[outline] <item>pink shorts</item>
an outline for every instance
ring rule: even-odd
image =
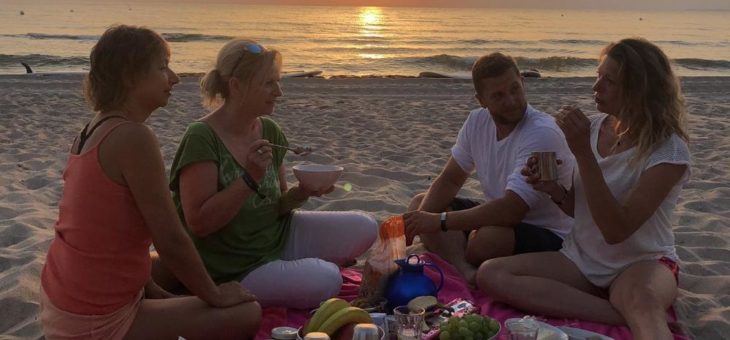
[[[673,260],[667,257],[663,257],[658,260],[661,264],[665,265],[670,271],[671,271],[675,278],[676,283],[678,284],[678,280],[679,268],[678,264]]]
[[[116,311],[103,315],[82,315],[64,311],[53,304],[41,287],[40,292],[40,321],[46,339],[55,340],[88,339],[97,340],[120,340],[124,338],[135,318],[144,296],[144,289],[129,303]]]

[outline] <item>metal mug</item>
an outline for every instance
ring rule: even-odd
[[[556,157],[556,153],[548,151],[549,152],[532,152],[532,157],[535,157],[537,169],[540,176],[540,181],[553,181],[558,179],[558,174]]]

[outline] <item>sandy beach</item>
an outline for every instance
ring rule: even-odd
[[[326,197],[310,200],[303,208],[314,210],[361,210],[371,213],[380,221],[391,215],[402,213],[412,196],[426,189],[444,165],[459,129],[470,110],[477,107],[470,80],[432,79],[347,78],[343,79],[285,79],[284,92],[273,117],[284,129],[291,144],[312,146],[316,151],[305,158],[287,155],[288,166],[304,162],[342,165],[346,169],[336,191]],[[81,74],[76,74],[0,76],[0,333],[2,338],[38,338],[42,336],[37,316],[40,274],[53,230],[63,183],[61,177],[70,143],[91,115],[81,95]],[[690,117],[691,149],[694,163],[691,180],[680,195],[674,230],[681,263],[680,294],[675,305],[681,323],[692,337],[699,339],[720,339],[730,333],[730,152],[730,77],[694,77],[682,79]],[[187,125],[204,114],[196,77],[184,77],[166,108],[154,112],[148,123],[158,135],[165,162],[169,168],[178,143]],[[591,95],[592,78],[544,78],[526,80],[528,101],[537,108],[550,113],[564,104],[576,104],[587,111],[594,111]],[[480,197],[478,183],[471,178],[459,195]],[[294,175],[289,171],[289,183],[295,183]],[[351,192],[342,188],[351,183]]]

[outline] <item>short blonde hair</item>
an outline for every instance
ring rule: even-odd
[[[607,56],[617,63],[619,69],[617,83],[620,88],[621,106],[617,116],[619,123],[617,130],[618,135],[627,135],[636,140],[638,152],[630,162],[633,166],[649,155],[652,151],[673,134],[677,134],[686,141],[690,141],[686,129],[687,114],[679,80],[674,73],[669,59],[660,48],[643,38],[629,38],[607,45],[601,53],[601,58]]]
[[[275,70],[281,70],[282,58],[278,51],[271,49],[266,49],[254,41],[245,39],[234,39],[223,46],[218,54],[215,67],[204,76],[201,81],[201,90],[206,106],[210,107],[216,104],[221,100],[225,101],[230,96],[228,81],[234,77],[240,80],[245,90],[253,84],[264,84],[268,76]]]
[[[129,93],[137,80],[142,76],[146,75],[155,59],[161,56],[169,56],[170,52],[167,42],[157,33],[145,27],[122,25],[115,25],[106,30],[91,50],[90,57],[90,69],[84,81],[83,90],[88,103],[92,106],[93,110],[98,112],[119,109],[128,98]]]

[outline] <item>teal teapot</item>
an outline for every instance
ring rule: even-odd
[[[444,282],[444,277],[443,273],[439,267],[431,263],[421,260],[419,256],[415,254],[411,254],[405,259],[394,260],[400,269],[390,277],[385,292],[385,297],[387,300],[388,313],[392,313],[393,308],[403,305],[407,305],[409,301],[418,296],[432,296],[437,297],[437,294],[443,286]],[[434,283],[424,272],[424,266],[429,266],[434,268],[440,273],[440,282],[437,288]]]

